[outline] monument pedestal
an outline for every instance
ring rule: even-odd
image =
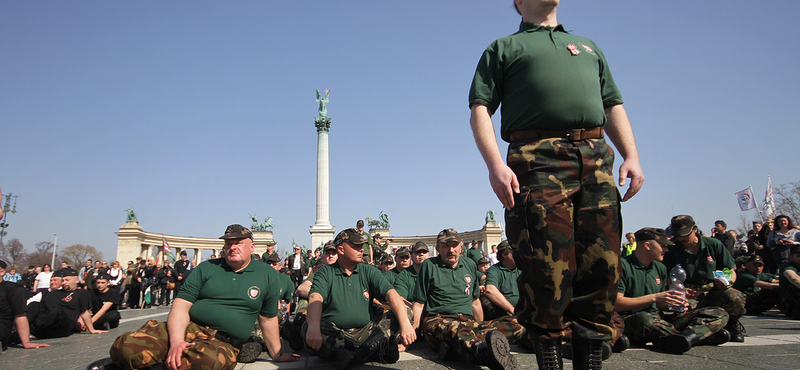
[[[336,231],[334,227],[330,225],[314,225],[309,230],[312,239],[311,242],[310,249],[315,249],[322,246],[327,242],[333,240]]]
[[[254,253],[261,255],[267,251],[267,246],[269,242],[274,242],[273,236],[273,232],[269,230],[257,231],[252,231],[253,236],[254,248]]]

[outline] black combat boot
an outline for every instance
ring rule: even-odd
[[[573,369],[578,370],[588,369],[591,370],[598,370],[602,369],[603,353],[603,345],[604,341],[599,339],[592,339],[572,338],[574,356],[573,357]]]
[[[629,338],[626,335],[622,334],[615,342],[612,348],[612,352],[617,353],[623,352],[624,351],[628,349],[631,345]],[[604,360],[607,359],[604,352]]]
[[[602,344],[602,357],[603,361],[604,361],[611,357],[613,352],[621,352],[628,348],[627,346],[619,351],[617,351],[613,348],[609,342],[603,341]],[[572,343],[573,342],[569,341],[562,344],[561,349],[562,357],[565,359],[573,360],[573,350]],[[624,336],[619,339],[625,338],[627,341],[627,337]],[[619,344],[620,340],[616,343]]]
[[[730,335],[730,342],[744,342],[744,334],[746,331],[742,324],[741,324],[739,320],[741,318],[731,316],[725,328],[725,329],[729,331]]]
[[[729,332],[724,328],[713,334],[704,340],[699,344],[703,345],[719,345],[729,342],[731,337]]]
[[[515,370],[517,366],[515,358],[510,352],[510,347],[507,339],[504,334],[496,330],[492,330],[485,335],[485,341],[479,341],[473,345],[473,355],[478,363],[485,365],[492,370]]]
[[[562,350],[562,345],[560,339],[555,340],[550,340],[542,342],[534,342],[534,351],[536,355],[538,367],[541,370],[559,370],[563,369]]]
[[[682,354],[690,349],[699,342],[699,336],[691,329],[687,329],[680,334],[676,334],[658,338],[653,342],[655,347],[659,350],[674,354]]]
[[[123,370],[112,362],[111,358],[105,358],[100,360],[99,360],[92,363],[87,366],[86,370]]]
[[[389,340],[384,336],[383,332],[377,331],[370,335],[366,341],[354,351],[352,351],[341,349],[337,352],[338,368],[341,370],[345,369],[367,362],[373,355],[378,354],[382,347],[386,345]]]

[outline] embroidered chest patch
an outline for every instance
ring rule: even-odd
[[[256,286],[251,286],[248,290],[248,296],[249,298],[254,300],[258,298],[260,295],[260,288]]]

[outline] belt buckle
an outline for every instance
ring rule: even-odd
[[[569,129],[567,130],[566,139],[569,141],[577,141],[584,140],[584,136],[586,131],[586,129],[582,128],[580,129]]]

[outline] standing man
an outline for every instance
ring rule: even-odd
[[[671,228],[674,238],[675,246],[666,253],[663,261],[668,272],[679,263],[686,272],[685,286],[687,290],[686,296],[691,300],[692,308],[713,307],[722,307],[729,314],[730,318],[725,328],[730,332],[731,342],[744,342],[744,329],[738,319],[745,313],[745,295],[730,286],[737,281],[734,259],[719,240],[700,235],[692,217],[687,215],[678,215],[671,219]],[[732,276],[731,280],[727,282],[716,278],[714,271],[727,269],[731,270]]]
[[[678,306],[686,310],[689,306],[687,299],[679,292],[668,290],[669,282],[668,270],[661,262],[669,247],[674,245],[667,237],[663,229],[644,228],[636,232],[635,236],[637,247],[632,254],[621,258],[622,272],[619,284],[616,309],[624,319],[625,333],[631,341],[643,343],[651,340],[657,349],[680,355],[703,340],[708,344],[721,344],[727,342],[730,337],[729,333],[723,328],[728,321],[728,314],[721,307],[708,307],[691,310],[672,316],[661,316],[660,311],[668,312],[668,305]]]
[[[290,276],[294,284],[295,289],[303,282],[303,278],[307,273],[308,269],[306,264],[305,259],[302,254],[301,246],[294,244],[294,254],[288,257],[287,266],[285,266],[291,270]]]
[[[727,226],[723,220],[716,220],[714,226],[712,230],[712,236],[721,242],[726,248],[731,255],[734,256],[736,237],[726,230]]]
[[[616,299],[621,228],[619,194],[613,182],[613,153],[603,137],[608,136],[624,160],[619,170],[619,185],[623,187],[628,177],[632,182],[622,201],[628,200],[640,190],[644,179],[632,130],[621,97],[602,52],[592,40],[569,34],[556,18],[558,0],[515,0],[515,6],[522,19],[519,32],[493,42],[485,51],[477,67],[470,92],[471,125],[477,145],[488,168],[491,186],[505,208],[506,232],[522,275],[519,319],[536,341],[535,349],[540,369],[560,369],[560,341],[572,330],[575,366],[600,368],[603,340],[610,340],[616,330],[612,325],[613,309]],[[499,151],[491,117],[502,103],[501,137],[509,144],[506,166]]]
[[[483,250],[479,247],[479,243],[475,240],[473,240],[472,239],[471,246],[467,252],[467,257],[471,258],[476,264],[477,265],[480,260],[485,257],[485,254]]]
[[[187,255],[186,251],[182,250],[179,254],[179,260],[175,262],[174,267],[176,273],[175,292],[179,292],[182,285],[187,275],[186,272],[189,267],[190,263],[187,259]]]
[[[219,369],[233,369],[238,362],[253,362],[261,352],[261,343],[247,342],[256,320],[261,328],[271,358],[275,361],[293,361],[298,358],[290,353],[281,355],[282,349],[278,334],[278,311],[279,281],[276,270],[264,264],[253,262],[254,244],[250,230],[238,224],[227,226],[224,236],[219,237],[224,240],[224,258],[204,261],[197,267],[198,271],[189,275],[173,303],[166,324],[151,319],[135,332],[128,332],[117,338],[110,350],[111,358],[115,364],[125,369],[150,368],[164,364],[170,369],[212,368]]]
[[[268,241],[267,244],[267,250],[266,252],[262,254],[261,258],[262,262],[266,262],[270,257],[274,255],[274,257],[280,260],[280,257],[279,257],[277,252],[275,252],[275,247],[276,243],[273,241]]]
[[[340,370],[366,362],[376,355],[382,363],[395,363],[399,358],[399,345],[407,346],[414,342],[416,335],[410,322],[407,308],[398,294],[374,266],[362,264],[363,254],[362,248],[366,241],[361,233],[351,228],[340,232],[333,241],[333,246],[337,249],[338,257],[337,262],[322,267],[315,272],[314,280],[309,297],[307,321],[302,333],[310,354],[324,357],[337,356]],[[375,315],[372,305],[373,298],[388,302],[392,310],[379,316]]]
[[[372,244],[372,239],[369,233],[364,230],[364,220],[357,220],[356,228],[360,235],[364,236],[366,241],[367,241],[364,247],[363,251],[364,255],[363,257],[363,261],[368,264],[372,264],[374,258]]]

